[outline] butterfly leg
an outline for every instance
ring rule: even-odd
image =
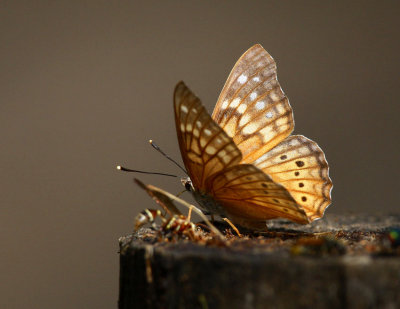
[[[190,222],[191,218],[192,211],[194,207],[195,206],[191,205],[188,212],[187,220]]]
[[[238,237],[242,237],[242,235],[239,231],[238,229],[228,218],[224,217],[225,218],[221,218],[230,225],[233,230],[237,233]]]

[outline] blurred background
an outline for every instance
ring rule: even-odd
[[[0,308],[116,308],[118,295],[118,238],[132,232],[134,216],[142,209],[156,206],[132,181],[133,175],[118,172],[114,166],[121,164],[136,169],[181,174],[179,170],[150,147],[148,141],[151,137],[170,155],[181,162],[173,120],[172,93],[176,82],[184,80],[211,112],[229,72],[242,53],[255,43],[260,43],[277,60],[279,80],[293,107],[296,124],[295,132],[316,140],[326,154],[334,183],[333,203],[326,213],[399,213],[399,101],[399,8],[396,1],[341,1],[337,2],[303,1],[232,1],[226,2],[140,1],[41,1],[37,2],[1,1],[0,6],[0,172],[0,234],[2,239],[0,261]],[[182,188],[178,180],[159,176],[136,175],[142,180],[177,194]]]

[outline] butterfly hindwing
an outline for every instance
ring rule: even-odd
[[[236,63],[229,76],[220,95],[212,116],[215,121],[221,126],[234,141],[243,154],[242,163],[250,163],[262,154],[268,151],[287,137],[293,131],[294,125],[292,109],[286,96],[283,92],[277,79],[276,62],[261,45],[257,44],[246,51]]]
[[[300,206],[303,207],[308,217],[312,220],[322,217],[326,208],[331,203],[331,193],[332,183],[328,174],[328,165],[326,161],[324,153],[316,143],[305,137],[300,135],[297,135],[289,137],[277,146],[257,159],[253,164],[266,173],[276,182],[281,184],[285,187]]]
[[[237,165],[241,160],[242,156],[240,151],[230,137],[213,120],[199,100],[186,86],[183,82],[179,82],[175,89],[174,98],[175,120],[179,144],[183,160],[192,182],[194,186],[197,190],[204,190],[204,184],[206,179],[213,174],[231,166]]]
[[[226,169],[207,180],[206,185],[206,191],[213,196],[215,200],[223,206],[229,217],[234,218],[236,223],[240,220],[240,225],[251,226],[253,221],[256,224],[263,221],[265,226],[265,220],[271,219],[279,217],[284,217],[299,223],[309,223],[308,219],[302,208],[298,206],[296,202],[283,186],[275,182],[267,175],[262,171],[253,165],[249,164],[240,164]]]

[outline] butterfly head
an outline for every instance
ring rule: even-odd
[[[181,180],[182,185],[184,186],[187,191],[192,192],[195,190],[191,180],[189,177],[182,177]]]

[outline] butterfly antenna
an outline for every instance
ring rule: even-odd
[[[159,152],[169,160],[171,161],[177,166],[187,175],[189,175],[188,174],[184,168],[180,165],[173,159],[167,155],[164,151],[162,151],[160,147],[157,145],[151,140],[149,140],[149,142],[153,148],[157,150]]]
[[[178,176],[170,174],[164,173],[155,172],[151,172],[136,170],[131,169],[123,167],[123,166],[118,165],[117,168],[119,170],[126,172],[130,172],[146,174],[160,175],[172,177],[176,177],[177,178]]]

